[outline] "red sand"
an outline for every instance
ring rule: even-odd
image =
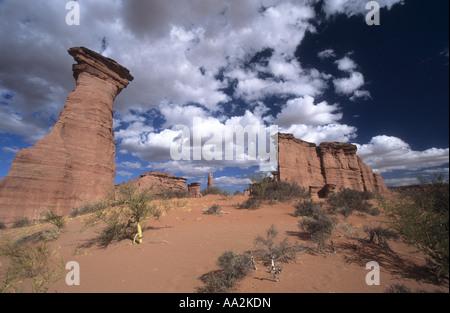
[[[261,209],[253,211],[236,209],[236,204],[245,200],[246,196],[234,196],[227,200],[219,196],[210,195],[203,198],[180,200],[184,206],[176,206],[158,220],[150,220],[145,223],[143,244],[132,245],[127,239],[104,249],[94,245],[90,247],[83,246],[97,236],[94,228],[80,233],[83,223],[83,217],[70,218],[66,228],[57,240],[51,242],[51,246],[64,262],[77,261],[80,266],[80,286],[67,286],[64,277],[50,288],[49,292],[70,293],[102,292],[185,293],[196,292],[196,288],[203,285],[199,278],[203,274],[216,269],[217,258],[225,251],[232,250],[238,253],[254,249],[254,238],[263,234],[274,224],[280,241],[287,236],[291,242],[297,241],[301,244],[312,246],[306,234],[301,234],[297,226],[300,217],[293,217],[294,204],[264,205]],[[238,284],[232,292],[249,293],[353,293],[357,292],[372,293],[384,292],[391,284],[403,284],[414,292],[420,290],[432,292],[438,290],[448,293],[448,279],[438,285],[423,267],[425,260],[424,256],[402,242],[388,241],[393,251],[387,251],[374,244],[363,243],[357,240],[366,236],[362,229],[364,225],[380,225],[382,216],[359,215],[355,213],[346,220],[340,219],[333,238],[337,252],[328,254],[305,252],[299,254],[296,261],[289,264],[278,264],[283,270],[277,283],[262,263],[257,263],[258,269]],[[377,261],[380,266],[380,285],[366,285],[366,276],[370,271],[365,268],[368,261]],[[0,230],[0,238],[15,238],[25,231],[31,233],[46,226],[41,225],[23,229]],[[204,215],[201,210],[209,208],[213,204],[220,204],[227,215]]]

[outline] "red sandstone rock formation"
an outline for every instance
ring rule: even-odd
[[[202,197],[201,193],[200,188],[201,183],[199,182],[195,182],[188,184],[188,191],[191,198],[198,198]]]
[[[36,143],[33,147],[19,151],[14,160],[8,175],[0,181],[0,221],[8,223],[23,217],[39,220],[41,212],[49,207],[54,208],[58,214],[66,215],[70,213],[72,208],[81,205],[87,201],[97,201],[105,197],[114,187],[114,179],[116,171],[115,160],[115,146],[113,130],[113,103],[116,97],[133,79],[128,70],[112,60],[83,47],[74,47],[67,52],[78,62],[72,66],[73,74],[76,81],[76,88],[70,93],[59,117],[49,134]]]
[[[186,182],[187,179],[183,178],[170,174],[163,172],[154,171],[141,175],[138,177],[125,183],[119,184],[118,186],[129,184],[136,187],[138,190],[147,189],[153,193],[157,195],[161,194],[168,191],[187,191]]]
[[[213,181],[213,174],[211,173],[209,173],[207,183],[207,189],[213,189],[214,186]]]
[[[317,147],[315,144],[306,142],[296,138],[291,134],[284,134],[280,133],[278,145],[279,149],[278,160],[278,172],[275,176],[278,180],[293,181],[310,191],[312,197],[325,197],[329,194],[342,188],[347,188],[362,191],[367,191],[387,195],[389,192],[380,174],[374,173],[370,167],[365,164],[361,158],[356,155],[357,146],[345,143],[322,143]]]

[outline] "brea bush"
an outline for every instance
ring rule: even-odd
[[[374,198],[374,195],[372,193],[364,191],[359,191],[346,188],[336,193],[329,195],[326,201],[329,204],[331,212],[341,214],[345,217],[350,216],[354,211],[358,211],[370,214],[371,215],[377,215],[380,213],[378,209],[374,208],[372,204],[367,201]]]
[[[311,239],[316,244],[320,251],[322,251],[325,244],[326,239],[331,236],[337,222],[336,218],[328,216],[323,209],[315,210],[311,215],[307,216],[303,216],[298,223],[298,227],[302,230],[310,233]]]
[[[217,265],[219,269],[205,274],[200,277],[200,280],[206,285],[198,288],[197,291],[203,293],[221,293],[226,292],[233,288],[239,280],[241,280],[249,274],[252,269],[251,257],[246,254],[237,254],[232,251],[226,251],[217,259]]]
[[[25,281],[31,281],[32,292],[45,293],[55,283],[62,278],[64,265],[61,259],[61,263],[55,261],[52,252],[44,241],[37,244],[20,244],[16,242],[8,242],[0,247],[0,256],[5,256],[8,260],[8,266],[2,268],[0,275],[0,293],[13,292],[22,292],[23,290]]]
[[[442,177],[437,177],[432,183],[424,185],[421,190],[406,191],[400,194],[398,198],[380,200],[392,228],[397,231],[404,240],[426,254],[438,274],[448,275],[449,271],[449,182],[442,179]]]
[[[261,260],[266,264],[272,261],[278,262],[277,261],[289,263],[289,260],[295,259],[298,253],[304,250],[304,248],[296,243],[294,244],[290,244],[287,238],[277,242],[278,231],[276,230],[274,225],[270,225],[272,226],[266,232],[266,236],[257,236],[254,241],[255,247],[257,248],[256,253]]]
[[[203,210],[203,214],[212,215],[218,214],[222,214],[221,206],[217,204],[214,204],[206,210]]]
[[[162,213],[159,207],[151,202],[155,196],[148,190],[139,190],[135,187],[130,185],[123,185],[119,188],[117,197],[111,199],[104,205],[85,220],[85,227],[92,227],[103,221],[104,226],[99,232],[98,241],[99,245],[105,247],[114,242],[117,242],[128,238],[133,240],[133,234],[136,234],[135,239],[138,235],[141,243],[142,235],[141,223],[151,218],[159,218]]]
[[[313,216],[314,214],[318,214],[322,209],[322,203],[316,202],[310,199],[309,200],[305,199],[300,201],[295,205],[294,204],[295,209],[294,214],[295,217],[302,216]]]

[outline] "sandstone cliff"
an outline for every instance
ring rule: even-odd
[[[278,180],[293,181],[310,191],[313,197],[325,197],[330,193],[338,190],[342,188],[347,188],[362,191],[367,191],[384,195],[388,194],[389,192],[380,174],[373,172],[356,153],[357,149],[355,145],[345,143],[329,142],[323,143],[317,146],[313,143],[309,143],[296,138],[291,134],[284,134],[280,133],[278,145],[279,152],[278,157],[278,171],[275,176]]]
[[[157,195],[161,194],[167,191],[187,191],[186,183],[187,179],[183,178],[170,174],[163,172],[154,171],[147,173],[143,174],[136,178],[127,182],[117,185],[129,184],[135,187],[139,190],[146,189]]]
[[[105,197],[114,187],[115,167],[115,146],[113,130],[113,103],[116,97],[133,79],[128,70],[114,61],[84,47],[74,47],[67,52],[78,62],[72,66],[76,87],[69,95],[60,116],[48,135],[43,138],[30,148],[19,151],[14,160],[7,176],[0,180],[0,221],[8,223],[23,217],[39,219],[42,211],[50,207],[54,208],[58,214],[66,215],[75,207],[81,205],[86,201],[97,201]]]

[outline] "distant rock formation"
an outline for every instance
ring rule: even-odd
[[[323,143],[318,146],[314,144],[296,138],[291,134],[286,134],[280,133],[278,139],[278,147],[279,151],[278,158],[278,170],[274,176],[276,180],[288,181],[292,181],[305,188],[310,191],[312,197],[325,197],[331,193],[342,188],[347,188],[360,191],[367,191],[377,193],[383,195],[390,194],[380,174],[374,173],[370,167],[366,165],[360,157],[356,155],[357,147],[354,145],[345,143],[329,142]]]
[[[139,190],[148,189],[154,194],[159,195],[165,192],[170,191],[187,191],[186,182],[187,179],[163,172],[155,171],[151,171],[151,172],[143,174],[136,178],[127,182],[117,185],[119,187],[125,184],[129,184],[135,187]]]
[[[199,182],[194,182],[189,184],[188,183],[188,188],[189,196],[192,198],[198,198],[202,197],[202,195],[200,189],[201,183]]]
[[[209,173],[207,183],[207,189],[210,190],[208,189],[213,189],[214,185],[213,180],[213,174],[211,173]]]
[[[116,97],[133,79],[128,70],[114,61],[84,47],[75,47],[67,50],[77,63],[72,66],[73,74],[76,81],[76,87],[68,96],[64,107],[50,133],[28,149],[23,149],[17,153],[7,176],[0,180],[0,221],[8,223],[21,218],[39,219],[42,211],[51,207],[59,214],[66,215],[70,213],[72,208],[81,205],[87,201],[97,201],[103,199],[114,187],[114,179],[116,171],[115,160],[115,146],[113,128],[113,103]]]

